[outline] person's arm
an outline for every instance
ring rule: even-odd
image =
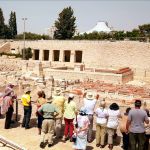
[[[9,101],[9,106],[12,106],[13,104],[13,99],[11,97]]]
[[[95,114],[97,118],[98,116],[98,111],[97,108],[94,112],[94,116]]]
[[[29,94],[27,97],[26,95],[27,102],[30,106],[31,103],[31,96]]]
[[[54,117],[58,116],[60,112],[59,111],[57,108],[56,106],[54,112],[55,112],[54,115]]]
[[[39,102],[39,100],[36,101],[36,106],[39,107],[41,106]]]
[[[126,133],[130,132],[129,131],[129,128],[131,124],[132,117],[131,116],[131,110],[128,115],[127,121],[126,124]]]
[[[41,107],[38,109],[38,113],[42,116],[43,116],[43,107]]]
[[[93,108],[93,112],[94,112],[97,101],[98,100],[94,99],[95,100],[95,104]]]
[[[64,108],[65,102],[65,98],[63,98],[63,101],[62,112],[64,115]]]
[[[126,127],[126,132],[129,132],[129,128],[131,124],[131,121],[129,120],[127,120]]]
[[[118,118],[122,118],[122,116],[119,110]]]
[[[146,113],[145,119],[145,123],[148,124],[149,124],[149,119]]]
[[[89,126],[89,122],[87,122],[84,127],[80,128],[78,132],[78,133],[84,131],[86,131],[87,130]]]
[[[75,102],[74,105],[74,111],[77,116],[78,114],[78,112],[77,107]]]
[[[96,100],[100,99],[99,98],[99,94],[96,95]]]

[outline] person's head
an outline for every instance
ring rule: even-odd
[[[103,108],[107,107],[106,106],[106,103],[104,98],[101,102],[100,100],[100,105],[99,106]]]
[[[11,83],[10,82],[7,86],[7,87],[12,88],[15,86]]]
[[[129,107],[128,107],[125,112],[125,115],[128,115],[130,110],[132,109]]]
[[[114,103],[112,103],[109,108],[112,110],[119,110],[119,108],[118,104]]]
[[[5,87],[5,91],[4,95],[7,96],[11,95],[13,92],[13,90],[11,88],[7,87],[6,89]]]
[[[140,108],[141,106],[141,100],[137,99],[136,101],[135,99],[135,107],[136,107]]]
[[[39,98],[43,97],[43,95],[42,91],[38,91],[37,94]]]
[[[11,97],[15,96],[14,91],[10,88],[6,88],[5,90],[5,94],[4,92],[3,97],[10,96]],[[14,97],[14,99],[15,99],[15,98]]]
[[[24,90],[25,94],[30,94],[31,92],[31,91],[30,87],[26,87],[25,92]]]
[[[79,115],[83,116],[87,115],[86,112],[87,112],[86,108],[82,107],[81,108],[79,114]]]
[[[70,93],[72,94],[69,94],[68,99],[68,103],[70,103],[70,101],[74,99],[74,94]]]
[[[93,100],[94,98],[94,94],[91,92],[87,92],[86,97],[88,100]]]
[[[150,117],[149,110],[147,109],[145,109],[146,112],[148,117]]]
[[[40,91],[42,92],[42,97],[45,98],[46,98],[46,95],[44,91]]]
[[[50,97],[47,98],[47,103],[52,103],[53,99],[51,95]]]
[[[58,87],[57,87],[54,93],[55,96],[60,96],[61,92],[61,89]]]

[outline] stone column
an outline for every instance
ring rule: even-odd
[[[71,50],[70,61],[71,63],[75,63],[75,51],[73,50]]]
[[[25,60],[22,64],[23,64],[22,67],[22,73],[24,73],[28,71],[28,64]]]
[[[60,62],[64,62],[64,50],[60,50],[59,60]]]
[[[53,50],[49,50],[49,60],[50,62],[53,61]]]
[[[32,60],[35,60],[35,53],[33,48],[32,51]]]
[[[44,56],[44,52],[41,48],[41,50],[39,50],[39,60],[42,61],[43,61]]]

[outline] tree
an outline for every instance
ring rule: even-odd
[[[28,40],[43,40],[41,39],[45,40],[49,40],[51,38],[47,35],[42,34],[44,35],[42,35],[29,32],[25,32],[26,38]],[[23,34],[19,34],[14,38],[19,39],[23,39]]]
[[[25,50],[25,60],[29,60],[29,58],[32,58],[32,54],[33,56],[32,51],[30,47],[28,48],[22,49],[22,55],[24,50]]]
[[[75,24],[76,17],[73,16],[74,11],[73,10],[71,7],[66,7],[68,8],[64,8],[62,12],[59,15],[59,17],[57,21],[55,21],[56,32],[55,30],[54,34],[54,38],[57,39],[71,39],[75,32],[76,27]]]
[[[139,29],[142,35],[145,36],[149,36],[150,34],[150,24],[146,24],[139,26]]]
[[[16,13],[12,11],[11,12],[9,22],[9,26],[11,33],[12,38],[16,38],[15,37],[17,34],[17,30],[16,17]]]
[[[5,26],[4,21],[3,12],[1,8],[0,9],[0,38],[4,38],[4,33],[5,35],[4,30]]]
[[[7,39],[11,39],[12,37],[10,29],[8,25],[4,25],[4,38]]]

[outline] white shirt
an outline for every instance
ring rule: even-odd
[[[101,108],[97,108],[95,112],[97,116],[96,121],[98,124],[106,124],[107,123],[107,119],[106,116],[108,116],[108,112],[107,109],[103,108],[105,109]]]
[[[84,101],[84,106],[86,110],[86,112],[89,116],[89,114],[93,115],[95,106],[96,104],[96,99],[89,100],[85,98],[83,99]]]
[[[117,129],[119,122],[118,116],[120,115],[120,110],[112,110],[108,109],[108,119],[107,126],[108,128]]]

